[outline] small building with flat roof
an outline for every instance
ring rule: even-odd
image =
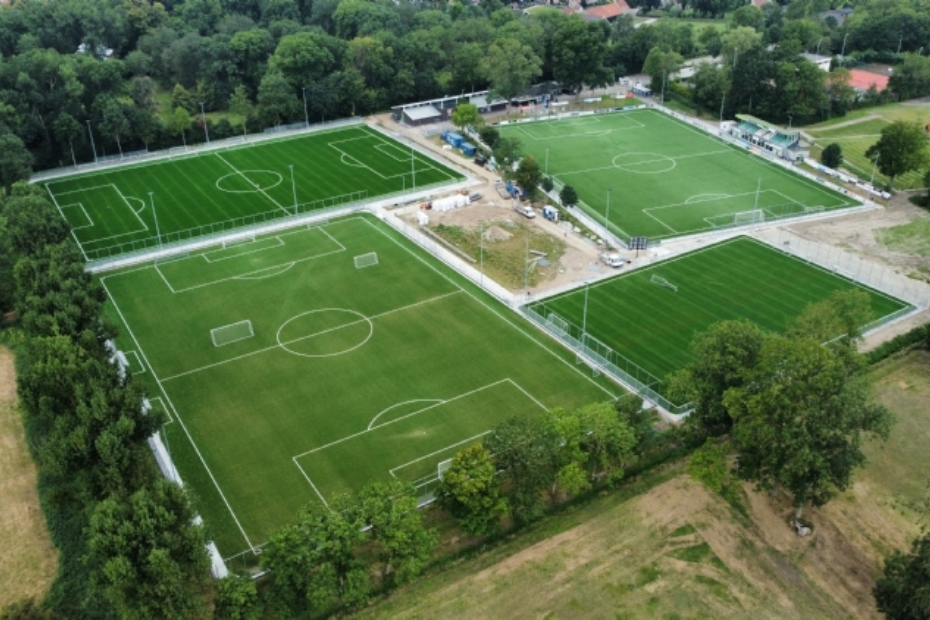
[[[765,150],[778,157],[794,161],[800,154],[798,150],[800,143],[800,130],[788,130],[752,116],[744,114],[737,114],[736,118],[740,121],[729,128],[729,133],[740,140]]]

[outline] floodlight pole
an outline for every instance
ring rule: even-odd
[[[413,145],[411,140],[410,144],[411,160],[412,182],[413,188],[412,186],[412,191],[415,192],[416,185],[415,182],[415,158]]]
[[[206,143],[209,144],[210,142],[207,123],[205,116],[204,106],[204,102],[199,102],[201,108],[202,116],[202,121],[204,129]]]
[[[546,147],[545,170],[546,177],[547,175],[548,177],[548,167],[549,151],[550,147],[548,144]]]
[[[793,120],[793,116],[789,114],[789,122],[788,129],[790,130],[792,127]]]
[[[900,55],[903,41],[903,34],[901,34],[899,38],[899,44],[897,50],[897,54]]]
[[[583,345],[586,333],[586,321],[588,305],[588,300],[589,282],[585,282],[585,288],[584,307],[583,314],[582,337],[582,343]]]
[[[484,221],[483,218],[480,222],[480,234],[479,238],[480,256],[480,285],[483,289],[483,229]]]
[[[661,93],[661,104],[664,105],[664,97],[666,82],[666,70],[663,70],[662,95]]]
[[[816,53],[818,55],[819,55],[821,43],[822,43],[823,37],[821,37],[818,42]]]
[[[758,180],[757,189],[755,197],[755,203],[754,210],[758,210],[759,194],[760,194],[762,177],[761,179],[761,176]]]
[[[292,186],[293,204],[294,202],[295,217],[298,213],[298,208],[296,192],[296,187],[294,173],[294,168],[293,164],[289,164],[290,175],[291,179]]]
[[[305,122],[306,128],[309,128],[309,121],[307,104],[306,91],[305,85],[302,89],[303,100],[305,116]]]
[[[844,58],[845,49],[846,41],[849,35],[849,33],[848,33],[844,36],[840,57]]]
[[[607,189],[607,196],[605,214],[604,222],[605,234],[605,243],[607,240],[607,235],[609,235],[609,229],[608,225],[609,219],[609,211],[610,203],[611,189]]]
[[[880,154],[881,153],[876,153],[875,159],[873,161],[873,168],[870,180],[870,186],[871,184],[874,188],[874,179],[876,171],[877,165],[877,161],[879,160]]]
[[[529,254],[529,229],[527,229],[525,240],[526,245],[525,256],[525,264],[524,269],[525,277],[524,288],[526,292],[527,299],[529,295],[528,284],[528,276]]]
[[[152,211],[156,229],[157,240],[159,248],[161,248],[160,231],[156,212],[154,203],[153,192],[149,190],[148,194],[150,199],[150,203]]]
[[[725,106],[726,92],[724,91],[723,93],[720,111],[720,125],[722,129],[722,127],[723,119]]]
[[[91,125],[91,121],[89,119],[85,122],[87,123],[90,139],[94,156],[94,160],[95,164],[98,163],[98,159],[95,147]]]

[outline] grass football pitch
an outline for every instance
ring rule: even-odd
[[[770,331],[783,332],[791,321],[809,304],[823,300],[835,291],[857,289],[869,292],[874,319],[882,318],[909,305],[783,253],[749,237],[737,237],[727,241],[609,279],[588,287],[586,329],[589,334],[659,379],[690,362],[689,345],[695,334],[722,320],[747,319]],[[530,306],[544,318],[553,312],[573,325],[578,334],[583,323],[586,291],[582,288]],[[659,278],[678,289],[654,282]]]
[[[362,124],[348,127],[258,143],[235,145],[224,149],[58,179],[45,183],[46,189],[73,230],[74,237],[90,260],[156,245],[158,234],[165,243],[295,214],[313,210],[445,182],[460,180],[461,175]]]
[[[851,199],[710,135],[666,114],[650,109],[561,120],[523,123],[500,126],[502,136],[519,138],[526,154],[532,155],[544,170],[558,181],[575,187],[585,211],[601,225],[606,220],[611,231],[624,240],[632,236],[643,236],[653,239],[669,238],[734,224],[734,214],[762,210],[766,219],[801,215],[813,209],[829,210],[855,205]]]
[[[436,475],[437,465],[511,415],[538,415],[550,407],[572,407],[613,398],[623,390],[579,365],[566,351],[371,216],[358,215],[319,226],[297,228],[228,247],[108,274],[101,279],[110,297],[109,311],[124,326],[119,344],[128,357],[136,380],[146,382],[152,403],[171,417],[164,430],[171,454],[225,557],[264,542],[273,530],[290,522],[301,505],[357,490],[367,482],[396,478],[414,482]],[[355,257],[374,252],[378,263],[357,269]],[[210,331],[249,320],[252,329]]]

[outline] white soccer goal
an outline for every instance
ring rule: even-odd
[[[817,206],[806,206],[804,209],[804,214],[813,213],[825,212],[825,208],[822,204]]]
[[[250,320],[245,320],[217,328],[211,329],[211,338],[215,347],[219,347],[255,336]]]
[[[239,245],[246,243],[250,243],[255,241],[255,234],[253,233],[246,236],[241,236],[234,239],[228,240],[224,240],[222,243],[223,250],[232,246]]]
[[[555,330],[563,335],[568,335],[568,325],[567,321],[554,312],[550,312],[547,321]]]
[[[765,214],[763,210],[759,209],[748,211],[734,213],[734,224],[738,226],[741,225],[746,225],[760,223],[765,223]]]
[[[437,469],[438,479],[443,481],[444,474],[451,468],[452,458],[447,460],[441,461],[438,464]]]
[[[650,281],[660,286],[666,287],[676,292],[678,291],[678,287],[662,277],[657,275],[651,275]]]
[[[355,267],[359,269],[376,265],[378,264],[378,258],[377,253],[371,252],[363,255],[355,256],[354,259]]]

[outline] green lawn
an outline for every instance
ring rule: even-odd
[[[822,150],[831,143],[836,142],[842,147],[844,158],[843,168],[864,180],[870,180],[873,172],[873,162],[865,156],[865,151],[880,139],[881,130],[892,122],[899,120],[924,124],[930,123],[930,104],[914,102],[899,104],[892,104],[853,111],[841,117],[804,128],[815,140],[812,156],[819,159]],[[895,179],[895,189],[913,189],[923,187],[922,176],[924,171],[920,170],[901,175]],[[876,170],[875,179],[876,184],[887,185],[889,179]],[[837,127],[840,123],[845,126]]]
[[[76,240],[90,260],[156,245],[159,233],[163,244],[281,217],[368,198],[461,179],[460,175],[417,152],[411,161],[411,149],[361,124],[351,127],[276,140],[58,179],[44,185],[73,229]],[[295,180],[291,184],[291,165]]]
[[[263,543],[273,530],[291,521],[301,505],[360,489],[367,481],[397,478],[414,482],[434,477],[439,463],[511,415],[537,415],[550,407],[574,407],[619,395],[619,387],[585,373],[564,350],[370,216],[359,215],[316,227],[294,229],[238,245],[102,276],[113,318],[123,324],[120,345],[156,407],[169,411],[172,420],[166,427],[168,445],[185,481],[198,499],[198,506],[224,557]],[[215,347],[210,330],[248,320],[255,335]],[[353,257],[377,252],[377,265],[356,269]]]
[[[611,229],[618,237],[644,236],[654,239],[673,237],[733,224],[735,213],[761,210],[766,220],[805,213],[812,209],[834,209],[853,205],[851,200],[818,184],[724,142],[664,113],[650,110],[641,110],[563,120],[502,125],[501,135],[519,138],[526,153],[533,156],[558,182],[571,185],[578,191],[582,208],[600,223],[607,217]]]
[[[748,319],[768,330],[779,332],[810,303],[821,301],[835,291],[859,288],[870,293],[874,318],[886,316],[906,306],[903,302],[862,287],[851,281],[782,253],[748,237],[736,238],[595,284],[588,288],[586,332],[659,379],[687,364],[691,359],[688,348],[693,336],[721,320]],[[578,334],[584,321],[586,289],[580,289],[530,306],[547,319],[552,311],[574,326],[572,332]],[[652,281],[656,276],[677,287],[677,291]]]

